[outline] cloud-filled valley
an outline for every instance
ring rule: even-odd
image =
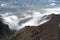
[[[19,17],[18,15],[13,15],[13,13],[8,14],[10,13],[0,14],[1,15],[3,20],[4,20],[4,23],[8,24],[10,29],[13,30],[18,30],[24,28],[26,26],[37,26],[42,24],[50,20],[49,15],[54,14],[58,14],[56,15],[60,14],[59,9],[53,10],[54,9],[42,9],[46,11],[44,14],[43,12],[43,14],[37,11],[27,11],[23,14],[21,14],[23,15]],[[52,13],[51,11],[52,10]]]

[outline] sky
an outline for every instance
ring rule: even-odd
[[[9,2],[14,1],[25,2],[50,2],[48,1],[52,2],[50,1],[54,2],[52,1],[58,1],[59,3],[60,0],[0,0],[0,2]]]
[[[26,10],[41,10],[39,9],[43,8],[47,6],[47,9],[49,7],[53,7],[53,6],[49,6],[49,4],[52,5],[55,5],[60,4],[60,0],[0,0],[0,13],[3,12],[14,12],[15,13],[22,12]],[[51,4],[51,3],[52,3],[53,4]],[[47,5],[46,6],[46,4],[47,4]],[[55,7],[56,6],[54,6],[54,7]],[[17,11],[18,12],[16,12],[16,11]]]
[[[32,4],[37,3],[35,4],[39,3],[37,4],[44,3],[42,4],[47,3],[48,4],[49,3],[53,3],[60,4],[60,0],[0,0],[0,4],[2,3],[11,4],[15,5],[13,4],[18,5],[22,5],[24,3],[28,3]]]
[[[14,1],[22,1],[22,2],[26,1],[24,2],[29,1],[36,1],[39,2],[37,1],[43,2],[47,1],[45,2],[52,1],[60,1],[60,0],[13,0]],[[0,1],[5,2],[6,2],[13,1],[11,0],[0,0]]]

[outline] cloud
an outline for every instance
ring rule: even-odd
[[[29,20],[24,23],[22,23],[18,29],[21,29],[25,27],[26,26],[37,26],[42,24],[48,21],[49,20],[45,18],[49,17],[44,14],[39,13],[41,12],[33,12],[31,16],[33,18]]]
[[[18,26],[18,22],[16,21],[18,21],[17,17],[13,15],[14,16],[3,17],[5,18],[3,18],[5,23],[8,24],[10,29],[12,30],[16,30]]]
[[[52,6],[55,6],[57,4],[55,3],[52,3],[48,5]]]
[[[47,8],[42,10],[46,11],[47,12],[45,13],[49,15],[53,13],[56,14],[60,14],[60,7],[57,7],[53,8]]]
[[[0,6],[3,7],[7,7],[7,4],[1,4]]]
[[[21,15],[25,17],[19,17],[15,15],[12,15],[11,13],[11,15],[7,13],[5,14],[1,14],[4,15],[6,16],[1,17],[4,19],[4,23],[8,24],[10,29],[13,30],[19,30],[25,27],[26,26],[37,26],[42,24],[45,23],[51,19],[49,18],[47,19],[48,16],[54,13],[55,14],[59,15],[60,13],[60,7],[55,7],[57,8],[46,8],[42,10],[45,11],[43,14],[38,11],[25,11],[27,12]],[[31,14],[30,15],[30,13],[31,13]],[[26,20],[27,20],[27,21],[26,22]],[[19,25],[19,23],[20,23],[20,24]]]

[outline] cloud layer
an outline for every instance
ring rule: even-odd
[[[50,15],[53,14],[59,15],[60,14],[60,10],[59,12],[60,8],[59,7],[55,8],[52,8],[42,9],[46,12],[42,13],[38,11],[27,11],[24,13],[19,17],[15,15],[12,14],[14,13],[10,13],[8,12],[4,14],[0,14],[2,17],[4,21],[4,23],[8,24],[10,29],[13,30],[18,30],[24,28],[26,26],[36,26],[41,25],[46,22],[50,20],[50,18],[46,18]]]

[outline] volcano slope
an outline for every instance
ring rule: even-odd
[[[47,22],[41,25],[37,26],[27,26],[24,28],[20,30],[10,37],[9,40],[58,40],[58,30],[60,22],[60,15],[57,15],[53,14],[49,16],[51,16],[51,19]]]

